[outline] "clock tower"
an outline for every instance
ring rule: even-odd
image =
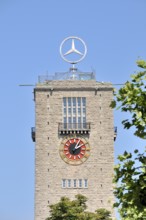
[[[34,89],[35,109],[35,128],[32,128],[32,138],[35,143],[35,220],[45,220],[49,215],[49,210],[48,206],[58,202],[62,196],[66,196],[73,200],[75,195],[80,194],[85,195],[88,199],[87,205],[89,211],[93,212],[99,208],[104,208],[110,210],[114,216],[112,205],[114,201],[112,180],[114,160],[114,151],[113,146],[116,135],[113,123],[113,110],[109,107],[113,97],[113,88],[111,83],[104,83],[96,82],[94,73],[77,71],[75,64],[85,57],[87,50],[84,41],[76,37],[69,37],[64,40],[61,45],[60,50],[61,55],[64,60],[72,64],[72,68],[67,73],[56,73],[53,78],[45,77],[39,77],[39,81]],[[78,51],[76,45],[81,44]],[[74,59],[74,62],[68,59]],[[74,57],[77,56],[78,60]],[[68,50],[69,43],[70,45]]]

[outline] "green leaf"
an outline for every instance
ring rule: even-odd
[[[146,61],[143,60],[139,60],[136,62],[138,66],[142,68],[146,68]]]
[[[115,108],[116,106],[116,102],[117,101],[113,100],[110,105],[111,108]]]

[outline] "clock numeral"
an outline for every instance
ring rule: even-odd
[[[88,156],[90,155],[86,153],[84,156],[86,158],[90,157]]]
[[[61,156],[63,159],[67,157],[63,154],[65,153],[61,154]]]
[[[68,152],[64,153],[67,155],[70,153]]]
[[[64,158],[65,162],[67,162],[68,164],[69,161],[67,157]]]
[[[79,160],[80,159],[80,155],[78,155]]]
[[[80,148],[84,151],[87,149],[85,148]]]
[[[85,161],[82,159],[80,159],[80,162],[83,163]]]

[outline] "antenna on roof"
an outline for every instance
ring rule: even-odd
[[[21,84],[18,86],[22,86],[20,87],[25,86],[36,86],[32,84]]]

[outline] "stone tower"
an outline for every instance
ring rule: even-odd
[[[115,136],[113,121],[113,111],[109,106],[113,97],[113,86],[109,83],[100,83],[96,81],[93,73],[83,73],[79,72],[73,68],[70,72],[64,74],[63,80],[58,80],[57,77],[51,80],[47,78],[40,79],[34,90],[35,104],[35,128],[32,128],[32,137],[35,142],[35,220],[45,220],[49,215],[49,210],[48,205],[58,202],[62,196],[66,196],[73,200],[75,195],[80,194],[85,195],[88,199],[87,205],[89,210],[93,212],[98,208],[104,208],[112,210],[112,205],[114,201],[112,181],[114,158],[114,150],[113,148]]]

